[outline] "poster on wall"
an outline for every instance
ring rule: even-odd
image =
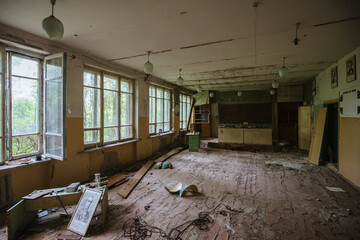
[[[360,86],[349,89],[340,92],[340,105],[339,107],[340,117],[355,118],[360,118]]]
[[[351,82],[356,80],[356,56],[354,55],[346,61],[346,78],[347,82]]]

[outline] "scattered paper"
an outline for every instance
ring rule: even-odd
[[[336,192],[346,192],[342,189],[337,187],[326,187],[329,191]]]

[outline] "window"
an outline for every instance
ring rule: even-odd
[[[44,61],[39,57],[21,54],[8,50],[4,52],[2,48],[1,55],[1,93],[4,93],[4,86],[7,91],[6,100],[2,94],[0,98],[1,104],[1,109],[6,108],[6,113],[2,109],[0,119],[1,129],[0,134],[1,152],[1,160],[5,159],[10,160],[42,153],[57,159],[64,159],[64,121],[64,91],[65,87],[63,79],[64,59],[64,55],[62,54],[46,57]],[[41,73],[44,68],[44,79]],[[5,134],[3,134],[3,127],[5,127]]]
[[[170,131],[171,123],[171,90],[156,86],[150,86],[149,89],[149,133],[152,134],[158,133],[162,133]]]
[[[83,97],[84,101],[84,143],[89,146],[96,145],[103,145],[133,138],[133,84],[131,80],[125,79],[118,76],[102,72],[101,71],[85,70],[83,77],[84,93]]]
[[[190,113],[190,96],[182,94],[180,94],[180,129],[186,129]]]

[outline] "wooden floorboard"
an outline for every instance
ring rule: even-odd
[[[174,169],[151,169],[138,184],[135,190],[125,199],[117,194],[121,186],[115,187],[109,191],[109,211],[105,230],[102,229],[100,213],[98,209],[88,231],[86,239],[98,240],[129,239],[124,237],[123,224],[129,219],[139,216],[149,224],[160,228],[168,233],[172,228],[192,219],[196,219],[200,211],[208,211],[221,202],[243,212],[225,217],[219,213],[211,215],[215,222],[210,227],[209,231],[201,231],[193,226],[180,237],[185,240],[209,239],[214,240],[237,239],[360,239],[360,193],[340,177],[326,167],[316,166],[307,162],[307,154],[302,151],[291,150],[286,153],[243,152],[218,149],[200,149],[199,153],[186,150],[166,160],[174,165]],[[57,219],[53,222],[36,225],[48,229],[40,233],[27,233],[24,239],[56,239],[56,236],[72,234],[66,229],[69,219],[62,222]],[[177,194],[170,194],[163,187],[177,182],[197,185],[201,194],[188,197],[181,197]],[[327,190],[326,186],[342,188],[345,192],[340,193]],[[70,214],[75,211],[75,206],[66,208]],[[158,239],[154,235],[148,239]],[[49,229],[55,230],[49,233]]]

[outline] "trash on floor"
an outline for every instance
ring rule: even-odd
[[[187,192],[197,193],[199,192],[197,186],[193,184],[183,184],[180,182],[172,186],[168,187],[167,186],[163,187],[166,188],[164,189],[171,193],[175,193],[179,192],[180,197],[181,197]]]
[[[345,192],[342,188],[334,187],[326,187],[329,191],[336,192]]]
[[[160,162],[156,164],[155,163],[154,169],[172,169],[173,167],[171,163],[165,162]]]

